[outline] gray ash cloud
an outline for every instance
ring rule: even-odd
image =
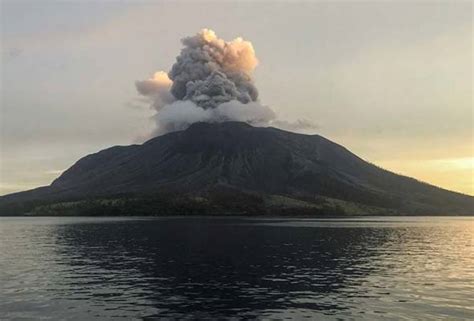
[[[208,29],[204,29],[193,36],[182,39],[183,48],[169,72],[159,71],[150,79],[136,82],[137,91],[148,99],[152,107],[156,112],[154,118],[157,127],[152,134],[154,136],[172,131],[186,129],[191,123],[202,122],[243,121],[257,126],[270,125],[276,118],[275,113],[267,106],[261,104],[258,99],[258,91],[253,81],[252,74],[258,63],[252,44],[248,41],[238,38],[228,42],[218,38],[214,31]]]

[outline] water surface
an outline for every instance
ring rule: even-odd
[[[0,218],[0,320],[24,319],[85,320],[103,319],[206,318],[262,319],[393,320],[468,320],[474,318],[474,247],[473,242],[474,222],[472,218],[422,217],[380,217],[340,219],[272,219],[174,217],[162,218]]]

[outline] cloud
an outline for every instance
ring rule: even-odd
[[[315,123],[307,119],[298,119],[295,121],[276,120],[272,121],[271,125],[278,128],[290,131],[306,131],[318,129],[320,127]]]
[[[266,124],[270,122],[276,118],[276,113],[268,107],[256,102],[252,102],[244,104],[237,100],[234,100],[221,104],[216,108],[215,113],[215,119],[223,121],[229,121],[229,120],[245,122],[255,125],[261,125]]]
[[[157,127],[152,133],[152,137],[172,131],[183,130],[193,123],[198,122],[213,122],[236,121],[244,122],[257,126],[273,126],[288,130],[300,131],[317,128],[314,124],[307,120],[298,120],[294,122],[278,120],[277,116],[273,110],[258,100],[258,91],[251,76],[258,63],[252,44],[239,37],[229,42],[217,37],[214,31],[208,29],[204,29],[195,35],[182,39],[183,48],[176,60],[169,73],[162,71],[157,72],[149,79],[135,82],[138,93],[145,97],[156,112],[153,118]]]
[[[252,103],[244,104],[236,100],[233,100],[219,105],[215,108],[205,108],[198,106],[193,102],[188,100],[182,101],[178,100],[166,106],[162,109],[154,116],[157,126],[156,130],[153,132],[153,136],[173,131],[186,129],[190,125],[197,122],[211,122],[240,121],[249,123],[255,125],[262,125],[269,124],[275,117],[275,113],[268,107],[254,102]]]
[[[181,130],[195,122],[203,122],[241,121],[257,125],[267,124],[276,118],[275,113],[268,107],[261,104],[258,100],[258,92],[252,78],[252,73],[258,63],[254,49],[251,43],[240,38],[227,42],[217,37],[214,31],[208,29],[204,29],[195,35],[182,39],[183,48],[176,60],[169,73],[162,71],[157,72],[149,79],[135,83],[138,93],[147,98],[156,114],[153,118],[158,128],[153,131],[153,135],[157,135],[171,131]]]
[[[154,74],[152,78],[146,80],[140,81],[136,81],[135,85],[138,92],[149,99],[151,103],[153,108],[158,111],[165,106],[172,103],[176,100],[170,91],[172,84],[173,84],[166,72],[160,71]]]

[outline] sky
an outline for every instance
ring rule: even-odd
[[[0,195],[50,184],[59,175],[83,156],[114,145],[126,145],[138,142],[153,128],[152,110],[140,101],[134,81],[150,78],[156,70],[169,70],[181,48],[180,39],[194,34],[203,28],[213,29],[223,39],[230,40],[240,36],[252,43],[259,61],[254,75],[261,102],[273,109],[281,120],[304,119],[316,124],[315,128],[307,129],[304,133],[321,135],[344,146],[362,158],[383,168],[452,190],[474,195],[474,147],[472,81],[473,4],[469,1],[284,1],[280,2],[220,1],[1,1],[0,124]]]

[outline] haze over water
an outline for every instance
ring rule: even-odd
[[[338,319],[435,320],[439,319],[466,320],[474,318],[474,273],[473,218],[417,217],[380,217],[345,219],[262,219],[240,218],[200,218],[196,217],[139,219],[135,218],[7,218],[0,218],[0,311],[2,320],[47,318],[60,320],[129,319],[143,319],[157,317],[186,318],[217,318]]]

